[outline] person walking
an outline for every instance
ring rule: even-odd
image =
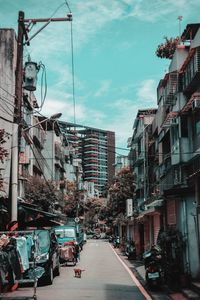
[[[74,244],[75,250],[74,254],[76,261],[76,262],[80,261],[80,249],[79,245],[77,241],[76,240]]]

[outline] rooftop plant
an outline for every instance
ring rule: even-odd
[[[180,44],[180,37],[173,38],[169,38],[165,36],[164,38],[165,42],[158,45],[158,46],[155,53],[158,57],[163,58],[172,59],[174,53],[178,44]]]

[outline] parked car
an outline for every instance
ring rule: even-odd
[[[36,256],[36,267],[38,266],[44,268],[44,272],[42,276],[39,280],[39,281],[43,281],[47,284],[52,285],[54,276],[58,276],[60,273],[59,252],[58,245],[58,241],[56,237],[55,232],[54,230],[36,230],[37,243]]]

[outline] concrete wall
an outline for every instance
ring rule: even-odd
[[[169,68],[169,72],[171,72],[179,70],[183,64],[188,54],[188,49],[186,49],[184,45],[179,45],[176,50],[174,54],[171,62]]]
[[[200,46],[200,28],[199,28],[196,34],[194,39],[191,43],[191,48],[194,48]]]

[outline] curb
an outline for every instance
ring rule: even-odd
[[[130,265],[127,263],[127,260],[123,258],[125,257],[119,249],[113,248],[116,253],[123,261],[135,276],[146,291],[152,299],[153,300],[155,300],[162,299],[157,296],[153,295],[153,291],[149,290],[147,287],[146,282],[144,279],[137,270],[132,261],[128,261],[131,265],[131,268]],[[172,290],[171,292],[167,286],[164,286],[163,289],[163,296],[164,296],[170,300],[185,300],[185,298],[175,299],[170,296],[171,293],[171,295],[173,294]]]

